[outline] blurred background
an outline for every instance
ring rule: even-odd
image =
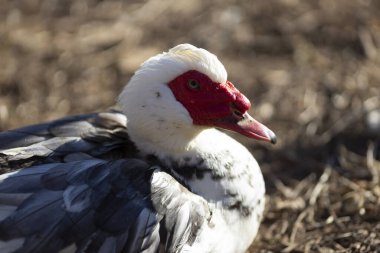
[[[258,237],[249,252],[380,252],[380,82],[380,0],[274,0],[270,1],[250,0],[205,1],[197,0],[103,1],[95,0],[0,0],[0,131],[70,115],[105,110],[115,104],[117,95],[139,65],[149,57],[180,43],[188,42],[215,53],[224,64],[229,73],[229,79],[251,99],[253,115],[277,133],[279,143],[275,146],[249,141],[236,136],[249,147],[262,166],[268,189],[266,215]]]

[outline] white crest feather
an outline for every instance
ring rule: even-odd
[[[185,151],[187,143],[197,135],[203,128],[192,125],[193,120],[184,106],[176,100],[167,84],[176,77],[190,70],[196,70],[206,75],[215,82],[225,83],[227,79],[227,73],[223,65],[215,55],[204,49],[198,48],[189,44],[181,44],[171,49],[167,52],[162,53],[150,58],[141,65],[124,89],[119,97],[119,103],[123,111],[127,115],[129,133],[133,141],[144,151],[154,153],[160,156],[160,152],[164,151],[173,152]],[[177,136],[176,131],[180,130],[181,134]],[[170,137],[176,136],[178,138],[168,138]]]

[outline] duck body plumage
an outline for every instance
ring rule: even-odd
[[[129,96],[134,104],[141,109],[135,114],[129,112],[131,105],[121,111],[114,110],[98,113],[74,116],[0,133],[0,223],[0,252],[33,253],[54,253],[89,252],[93,253],[146,252],[203,252],[207,253],[226,252],[245,252],[255,237],[264,211],[265,187],[260,169],[255,159],[245,147],[227,135],[213,128],[193,126],[189,113],[181,107],[176,109],[166,118],[161,111],[179,102],[170,98],[167,88],[159,83],[151,92],[152,96],[144,100],[133,101],[133,92],[123,91],[121,98]],[[145,113],[144,109],[149,103],[159,107],[156,114]],[[130,90],[135,90],[133,80],[140,80],[137,72],[130,84]],[[142,121],[136,117],[146,114],[147,121]],[[162,100],[165,96],[169,97],[161,105],[157,100]],[[148,134],[142,136],[142,129]],[[177,138],[182,130],[186,132]],[[183,73],[182,68],[176,72]]]

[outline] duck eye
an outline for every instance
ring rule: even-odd
[[[189,79],[188,82],[188,87],[193,90],[198,90],[200,89],[200,85],[199,82],[193,79]]]

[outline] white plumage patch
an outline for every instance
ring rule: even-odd
[[[141,74],[143,76],[145,81],[146,79],[145,72],[148,72],[157,82],[166,83],[185,72],[189,70],[196,70],[206,75],[215,82],[223,83],[227,81],[227,73],[225,68],[215,55],[202,48],[198,48],[189,44],[180,44],[168,51],[150,58],[142,64],[140,68],[135,74],[134,78],[139,78]],[[154,82],[150,83],[154,85]]]
[[[197,48],[189,44],[181,44],[169,50],[168,55],[170,56],[181,64],[187,65],[188,70],[193,69],[203,73],[209,77],[215,82],[223,83],[227,81],[227,73],[224,66],[218,59],[215,55],[202,48]]]

